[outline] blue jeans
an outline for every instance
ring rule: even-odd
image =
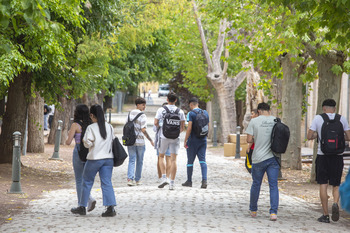
[[[187,180],[191,182],[192,182],[193,166],[196,156],[198,156],[198,158],[201,168],[202,176],[202,180],[207,180],[207,169],[206,156],[207,140],[201,139],[195,139],[190,137],[188,140],[187,145],[188,145],[187,152],[187,159],[188,157],[187,166]]]
[[[262,180],[266,171],[267,175],[269,184],[270,194],[270,214],[277,214],[279,203],[278,179],[279,169],[279,165],[274,157],[261,162],[256,164],[252,164],[252,173],[251,173],[253,181],[250,192],[250,205],[249,209],[252,211],[257,211],[258,207],[257,205],[259,197]]]
[[[80,147],[80,144],[76,144],[73,151],[73,157],[72,159],[74,172],[76,185],[76,189],[78,200],[78,205],[80,202],[81,198],[81,194],[83,178],[83,173],[85,162],[81,161],[79,157],[78,151]]]
[[[47,115],[44,115],[44,130],[47,130],[48,128],[48,120],[49,114],[45,114]]]
[[[102,159],[100,160],[88,160],[85,164],[83,175],[83,180],[81,200],[79,206],[87,207],[87,205],[92,187],[93,187],[94,179],[98,171],[100,177],[102,193],[103,195],[103,206],[116,206],[116,202],[115,195],[111,180],[113,168],[113,159]]]
[[[129,159],[128,170],[127,175],[128,179],[138,181],[141,179],[142,168],[143,166],[143,161],[145,150],[145,145],[141,146],[128,146]],[[136,164],[136,173],[135,170],[135,162]]]

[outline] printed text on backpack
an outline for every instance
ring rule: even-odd
[[[180,128],[181,124],[179,111],[181,110],[178,107],[175,112],[172,112],[165,106],[162,107],[166,110],[166,112],[164,116],[163,127],[162,125],[163,134],[166,138],[173,139],[175,139],[179,137],[180,132]]]

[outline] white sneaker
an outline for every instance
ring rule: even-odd
[[[166,178],[163,178],[161,184],[157,187],[159,188],[163,188],[167,185],[169,184],[169,183]]]
[[[127,185],[130,186],[135,186],[136,184],[134,180],[128,179],[128,181]]]
[[[175,184],[171,183],[169,185],[169,190],[174,190],[174,185]]]
[[[137,181],[136,184],[137,186],[142,185],[142,182],[141,181]]]
[[[94,198],[90,198],[92,199],[89,199],[87,209],[88,212],[92,211],[95,207],[96,205],[96,200]]]

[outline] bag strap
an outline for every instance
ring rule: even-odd
[[[340,121],[341,117],[341,115],[340,114],[336,114],[334,120],[339,121]]]
[[[139,112],[133,120],[134,123],[142,114],[143,114],[145,113],[141,112],[140,113]]]
[[[324,122],[328,122],[330,120],[327,114],[325,113],[319,115],[323,118]]]
[[[178,107],[175,112],[175,114],[179,114],[180,109]]]
[[[167,106],[163,106],[163,108],[167,111],[165,112],[170,113],[170,111]]]

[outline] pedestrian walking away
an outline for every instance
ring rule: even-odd
[[[73,156],[72,161],[75,178],[76,186],[76,190],[78,201],[78,206],[82,198],[81,197],[82,189],[83,171],[85,164],[85,162],[81,160],[78,153],[80,149],[83,135],[82,134],[83,130],[85,132],[86,128],[91,124],[91,120],[89,114],[89,108],[84,104],[78,104],[74,112],[74,120],[68,133],[68,137],[66,141],[66,145],[70,145],[75,138],[75,146],[73,152]],[[90,195],[88,203],[88,209],[87,207],[88,212],[92,211],[95,207],[97,201]],[[73,212],[77,209],[73,207],[72,212]]]
[[[258,209],[258,201],[263,177],[265,173],[267,174],[270,194],[270,221],[277,221],[277,214],[279,203],[278,178],[279,170],[279,165],[270,148],[271,146],[271,134],[274,123],[275,117],[270,115],[270,106],[266,103],[260,103],[257,108],[259,116],[251,120],[246,130],[248,143],[254,143],[254,149],[252,155],[252,165],[251,174],[253,179],[250,194],[250,204],[249,209],[252,217],[256,217]]]
[[[162,119],[163,123],[160,133],[159,161],[159,165],[162,173],[162,178],[161,183],[157,188],[164,188],[169,183],[169,189],[172,190],[174,189],[174,183],[176,175],[177,167],[176,159],[180,146],[180,133],[184,130],[185,118],[184,112],[180,109],[175,106],[175,104],[177,101],[177,96],[174,92],[170,92],[167,96],[167,100],[168,104],[158,109],[155,117],[154,124],[158,129],[159,123]],[[170,181],[167,179],[166,174],[164,160],[164,156],[168,147],[171,155]]]
[[[51,127],[54,115],[55,109],[55,105],[53,104],[49,106],[51,108],[51,112],[50,110],[48,121],[49,127],[51,130]]]
[[[163,119],[160,119],[159,122],[159,127],[155,127],[157,126],[153,125],[153,130],[156,134],[155,135],[154,148],[155,146],[157,157],[158,157],[157,162],[157,170],[159,182],[161,182],[162,174],[159,164],[159,156],[160,138],[160,133],[163,123]],[[170,179],[170,174],[171,160],[171,156],[169,148],[168,147],[165,153],[165,168],[166,178],[169,179]],[[166,102],[161,105],[163,106],[169,104]]]
[[[320,197],[323,213],[323,214],[318,220],[319,222],[330,223],[328,208],[328,196],[327,189],[330,184],[333,188],[332,192],[333,198],[332,211],[332,215],[331,217],[333,221],[339,221],[339,187],[341,183],[342,172],[344,167],[343,154],[345,147],[345,140],[350,141],[350,129],[347,120],[342,116],[336,113],[336,102],[332,99],[325,99],[322,104],[322,108],[323,114],[315,116],[308,131],[307,136],[308,140],[318,139],[318,145],[316,161],[316,180],[320,187]]]
[[[104,113],[100,105],[93,105],[90,109],[90,116],[93,123],[87,127],[83,140],[84,146],[90,150],[87,156],[87,161],[84,167],[83,176],[83,182],[81,199],[79,205],[79,207],[72,211],[75,214],[86,215],[86,208],[94,181],[94,180],[98,172],[101,182],[101,186],[103,197],[103,204],[106,208],[106,212],[102,213],[102,217],[111,217],[116,215],[115,207],[116,203],[115,195],[111,179],[112,178],[113,164],[112,141],[114,137],[114,131],[112,126],[105,121]]]
[[[193,165],[196,157],[198,157],[201,169],[202,177],[202,181],[201,188],[206,189],[207,187],[207,167],[206,158],[207,140],[207,136],[209,125],[209,116],[207,111],[203,110],[198,107],[198,100],[195,96],[189,100],[189,106],[191,110],[188,114],[188,125],[184,142],[184,146],[187,152],[187,178],[186,182],[181,186],[192,187],[192,183]],[[202,132],[196,132],[200,130]]]
[[[45,102],[44,107],[44,129],[45,131],[48,130],[48,122],[49,114],[51,111],[51,109]]]
[[[141,179],[143,163],[144,155],[146,147],[145,146],[145,136],[151,143],[154,147],[154,143],[153,141],[147,132],[147,117],[143,112],[146,107],[146,99],[139,97],[135,101],[136,109],[132,110],[128,115],[127,122],[132,121],[134,125],[134,131],[136,139],[134,145],[127,145],[129,156],[129,162],[128,166],[127,177],[128,185],[131,186],[137,185],[141,185]],[[135,168],[135,163],[136,165],[136,171]]]
[[[246,168],[251,175],[251,173],[252,159],[251,159],[254,148],[254,143],[248,143],[248,148],[246,152],[245,165]],[[251,119],[253,119],[259,116],[258,113],[257,109],[253,109],[251,112],[250,120]]]

